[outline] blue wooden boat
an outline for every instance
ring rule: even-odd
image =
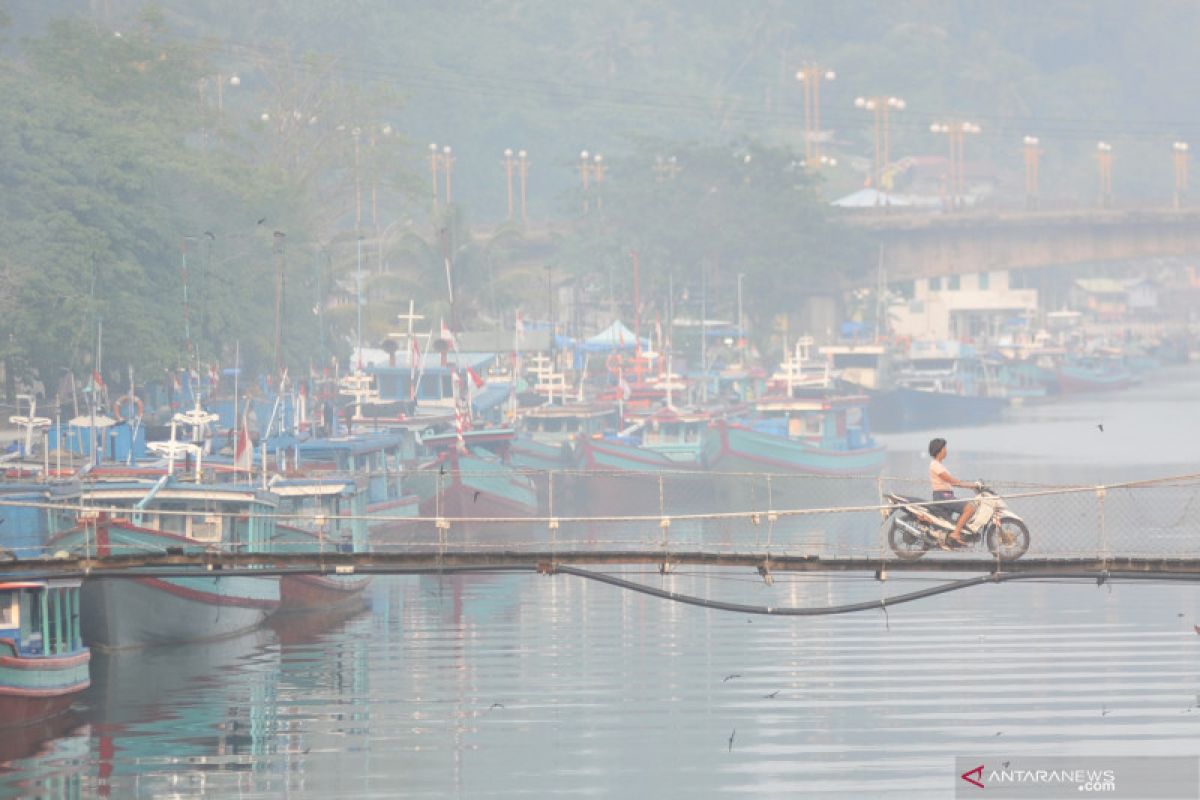
[[[407,484],[420,498],[420,516],[457,520],[458,533],[497,539],[514,539],[528,535],[528,525],[514,521],[535,516],[539,513],[539,500],[536,486],[530,477],[504,460],[507,445],[515,435],[512,429],[478,429],[464,432],[461,439],[453,432],[423,437],[423,443],[435,453],[407,475]],[[429,544],[435,541],[433,533],[424,526],[414,544]],[[512,523],[470,523],[474,519],[494,520],[511,519]]]
[[[361,485],[352,477],[286,478],[271,482],[271,491],[279,497],[278,518],[272,543],[272,552],[309,554],[332,553],[361,553],[370,551],[368,527],[369,517],[365,512],[369,481],[364,477]],[[362,594],[372,581],[368,575],[283,575],[280,580],[280,613],[326,611],[366,605]],[[412,506],[415,515],[415,496]]]
[[[404,484],[405,465],[415,462],[422,454],[414,431],[404,427],[392,427],[385,431],[310,440],[299,444],[299,475],[323,480],[338,478],[354,482],[356,489],[352,497],[335,500],[340,512],[368,518],[366,524],[370,537],[383,542],[395,528],[407,526],[400,518],[418,516],[419,497]]]
[[[561,469],[574,466],[577,461],[576,443],[581,440],[599,437],[616,432],[619,424],[617,403],[595,402],[587,403],[567,402],[563,403],[550,403],[521,410],[517,428],[518,433],[508,448],[512,465],[531,470]]]
[[[990,390],[987,375],[973,348],[954,341],[913,342],[906,365],[894,372],[893,385],[890,389],[869,390],[871,420],[876,431],[894,432],[982,425],[999,420],[1007,398],[995,396]]]
[[[746,473],[767,472],[831,475],[869,474],[881,469],[885,452],[871,436],[866,395],[845,392],[833,377],[828,363],[815,364],[808,358],[811,339],[806,337],[798,340],[794,354],[790,352],[768,382],[768,393],[754,402],[750,414],[728,420],[721,419],[708,428],[704,444],[704,460],[713,471]]]
[[[1127,388],[1137,383],[1136,378],[1118,358],[1099,356],[1082,356],[1068,359],[1058,367],[1057,374],[1060,391],[1064,393],[1077,393],[1111,391]]]
[[[80,627],[80,582],[76,580],[22,580],[0,581],[0,728],[28,725],[58,714],[65,710],[78,695],[90,685],[89,670],[90,651],[83,643]]]
[[[200,553],[215,549],[242,552],[270,552],[275,531],[277,496],[246,485],[189,483],[168,474],[155,483],[124,481],[84,486],[82,501],[85,511],[79,525],[50,538],[49,548],[101,556],[167,552]],[[259,626],[280,604],[280,578],[268,576],[222,576],[198,570],[197,576],[120,578],[89,577],[82,587],[82,621],[84,641],[96,648],[122,648],[174,642],[212,639],[231,635]],[[88,506],[104,508],[105,512],[86,510]]]

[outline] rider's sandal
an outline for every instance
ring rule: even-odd
[[[968,543],[961,539],[951,536],[946,539],[949,544],[951,548],[964,548],[968,546]]]

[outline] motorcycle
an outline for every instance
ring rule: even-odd
[[[890,548],[901,560],[914,560],[921,558],[931,548],[940,548],[955,529],[957,518],[948,501],[940,502],[888,492],[884,497],[887,507],[881,510],[885,525],[891,521],[887,537]],[[984,544],[993,556],[1002,560],[1016,560],[1026,553],[1030,543],[1030,534],[1024,521],[1009,508],[1002,498],[981,482],[976,484],[975,513],[960,533],[968,549]],[[950,543],[953,550],[963,550],[963,546]]]

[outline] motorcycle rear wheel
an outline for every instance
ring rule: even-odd
[[[997,525],[990,526],[987,533],[986,542],[989,552],[1001,560],[1017,560],[1028,550],[1030,543],[1030,535],[1026,526],[1022,521],[1011,518],[1005,518]]]
[[[928,550],[928,545],[924,540],[909,533],[900,527],[897,522],[893,521],[888,532],[888,544],[897,557],[902,560],[916,560],[922,557]]]

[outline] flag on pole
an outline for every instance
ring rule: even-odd
[[[417,395],[418,383],[418,373],[422,363],[422,357],[417,337],[414,335],[410,335],[410,349],[411,353],[410,366],[410,400],[415,400]]]
[[[485,384],[485,380],[472,368],[468,366],[466,370],[468,375],[471,379],[476,389],[482,389]]]
[[[253,449],[247,425],[244,422],[239,431],[235,448],[234,469],[237,470],[251,471],[253,466]]]

